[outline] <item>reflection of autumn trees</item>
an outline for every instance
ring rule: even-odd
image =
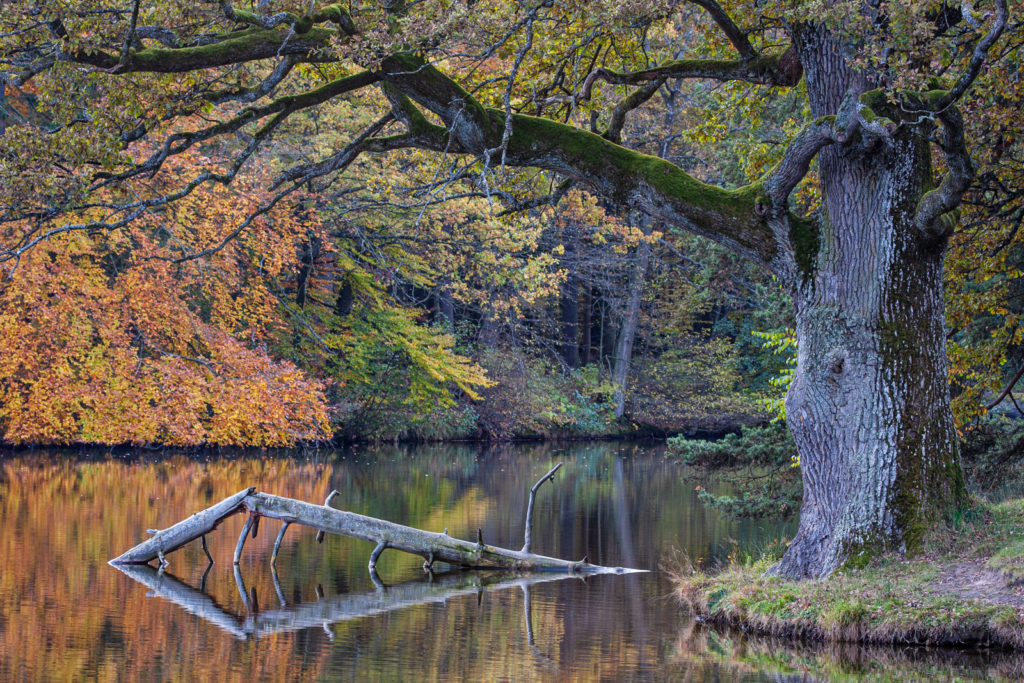
[[[140,541],[144,529],[164,527],[249,485],[306,500],[320,500],[331,488],[340,490],[335,506],[470,538],[481,525],[488,540],[514,546],[520,543],[528,486],[556,459],[565,462],[564,475],[545,486],[535,508],[535,551],[607,562],[620,561],[625,527],[637,558],[657,557],[658,549],[684,542],[695,558],[729,538],[751,539],[757,530],[727,523],[699,506],[673,462],[645,456],[632,445],[606,444],[571,450],[544,445],[483,452],[475,447],[357,449],[327,456],[327,462],[262,459],[196,461],[175,457],[151,462],[87,458],[56,463],[45,457],[27,456],[0,461],[0,669],[0,678],[141,678],[216,680],[242,675],[266,679],[356,677],[383,678],[543,679],[557,674],[620,680],[663,659],[667,636],[664,622],[641,624],[653,618],[675,618],[675,606],[660,599],[670,588],[660,583],[657,617],[652,617],[649,581],[662,581],[656,573],[633,585],[619,575],[530,586],[533,650],[523,622],[524,596],[519,589],[455,595],[444,604],[412,606],[383,615],[332,623],[333,642],[320,627],[268,636],[253,644],[242,641],[158,598],[105,564],[114,554]],[[290,529],[278,560],[280,591],[290,606],[328,601],[373,592],[365,567],[372,544],[330,536],[319,546],[312,531]],[[243,519],[238,515],[207,537],[216,562],[206,579],[205,592],[225,613],[248,615],[231,570],[231,555]],[[278,524],[265,519],[257,538],[248,540],[241,570],[250,595],[255,591],[262,614],[280,607],[268,564]],[[192,587],[200,587],[207,561],[197,543],[171,555],[169,571]],[[377,568],[388,586],[422,578],[419,558],[386,552]],[[538,661],[534,649],[551,661]]]
[[[0,516],[8,526],[0,536],[0,605],[4,617],[0,635],[4,666],[31,679],[44,677],[69,680],[87,677],[124,678],[129,661],[136,672],[160,679],[222,680],[226,666],[272,675],[289,656],[290,644],[273,641],[258,649],[240,650],[209,636],[203,629],[185,628],[169,608],[148,601],[129,581],[121,581],[105,566],[112,548],[133,544],[140,530],[157,525],[169,510],[185,515],[241,486],[240,481],[264,481],[296,495],[322,496],[330,470],[285,460],[237,460],[209,465],[180,459],[134,464],[112,461],[55,464],[30,458],[4,461],[0,489]],[[230,565],[230,544],[216,540],[210,545],[220,566]],[[182,648],[182,652],[205,653],[199,658],[175,658],[153,644]],[[182,550],[181,566],[198,565],[201,549]],[[210,578],[210,587],[229,587],[230,573],[219,572]],[[315,661],[308,674],[317,674]]]

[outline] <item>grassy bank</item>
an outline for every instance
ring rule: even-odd
[[[780,556],[776,550],[757,558],[732,558],[729,565],[715,573],[684,567],[676,573],[680,598],[699,618],[713,625],[726,626],[760,634],[817,641],[958,646],[982,646],[1024,650],[1024,590],[1019,585],[1024,576],[1024,498],[996,505],[980,505],[950,526],[934,530],[922,547],[927,550],[911,558],[888,554],[874,559],[863,568],[842,570],[828,580],[796,582],[762,575]]]

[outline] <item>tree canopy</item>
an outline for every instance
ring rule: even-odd
[[[0,196],[7,329],[29,349],[63,324],[81,332],[56,352],[75,360],[40,370],[15,359],[3,403],[7,423],[44,424],[59,417],[21,413],[36,392],[62,388],[74,405],[53,414],[104,414],[91,385],[111,386],[136,361],[155,387],[187,372],[193,396],[175,395],[180,416],[129,440],[174,440],[175,424],[205,421],[209,441],[234,438],[213,417],[254,410],[269,416],[254,443],[282,443],[323,433],[322,386],[298,376],[282,356],[375,393],[397,386],[405,403],[427,406],[450,399],[449,386],[472,398],[490,384],[482,369],[454,347],[452,301],[474,302],[486,345],[488,320],[523,318],[535,298],[562,296],[562,331],[578,337],[580,280],[571,266],[584,250],[566,226],[599,223],[636,254],[625,268],[621,332],[601,348],[614,349],[617,391],[639,319],[651,245],[680,250],[663,237],[681,231],[707,238],[769,272],[793,299],[799,361],[786,404],[802,462],[805,494],[801,530],[780,570],[794,576],[824,575],[869,548],[911,546],[921,527],[963,501],[945,345],[950,336],[959,414],[974,414],[983,393],[1021,376],[1004,365],[1020,355],[1018,271],[1020,244],[1020,23],[1016,3],[881,2],[674,2],[401,2],[353,4],[168,2],[150,5],[84,0],[56,5],[8,2],[0,26],[5,111]],[[68,288],[93,292],[94,314],[60,308]],[[439,328],[427,330],[411,302],[434,296]],[[172,399],[151,389],[123,392],[126,407]],[[949,248],[950,332],[946,332],[942,268]],[[58,428],[27,426],[19,439],[36,440]],[[567,364],[577,362],[572,338],[561,350]],[[1012,399],[1012,382],[995,400]]]

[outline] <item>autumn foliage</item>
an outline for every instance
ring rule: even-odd
[[[101,239],[71,235],[30,253],[0,294],[0,335],[5,341],[5,351],[0,357],[0,415],[7,440],[16,443],[122,443],[289,445],[301,440],[325,438],[329,433],[323,383],[310,378],[290,362],[273,359],[261,346],[252,346],[239,339],[223,318],[206,319],[190,304],[175,266],[154,261],[112,272],[111,253]]]

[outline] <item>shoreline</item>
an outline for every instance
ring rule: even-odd
[[[747,562],[734,562],[715,574],[690,567],[676,569],[674,577],[678,598],[700,621],[711,626],[803,642],[1003,649],[1024,652],[1024,498],[993,505],[981,505],[967,512],[954,529],[944,525],[933,530],[920,547],[928,549],[912,557],[888,554],[870,560],[863,569],[847,568],[824,580],[795,581],[763,575],[778,558],[774,555]]]
[[[363,446],[408,446],[449,444],[486,446],[508,444],[553,443],[571,443],[593,441],[613,441],[634,442],[663,441],[671,436],[682,435],[689,439],[715,440],[738,431],[739,425],[717,429],[687,428],[680,430],[638,430],[634,432],[614,432],[592,435],[519,435],[501,439],[482,437],[473,438],[429,439],[406,438],[392,439],[348,439],[337,437],[333,440],[297,443],[291,446],[262,447],[258,446],[203,444],[188,445],[172,444],[137,444],[125,443],[109,444],[88,442],[16,444],[0,441],[0,454],[28,453],[44,450],[66,450],[84,453],[95,451],[141,451],[145,452],[180,451],[194,454],[213,453],[226,453],[235,454],[319,450],[334,450],[354,445]]]

